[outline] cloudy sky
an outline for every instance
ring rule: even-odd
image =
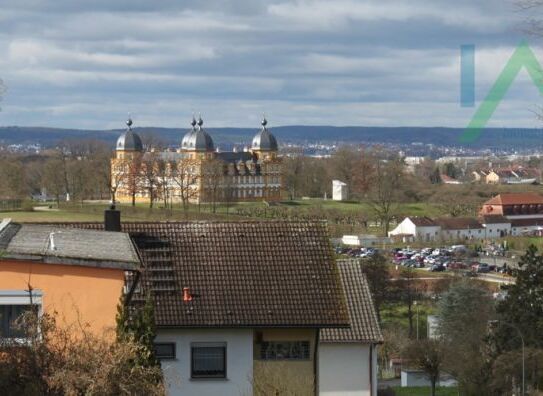
[[[6,87],[0,114],[0,125],[34,125],[101,129],[122,127],[127,112],[131,112],[137,126],[187,127],[193,112],[201,112],[208,126],[257,126],[261,113],[266,113],[272,125],[292,125],[466,126],[476,109],[459,105],[460,48],[461,44],[474,44],[476,48],[476,104],[480,103],[523,35],[522,30],[524,14],[519,12],[512,0],[271,0],[201,0],[197,1],[103,0],[86,1],[64,0],[1,0],[0,27],[0,75]],[[523,71],[489,124],[495,126],[540,126],[534,112],[543,102],[528,76]],[[543,62],[543,39],[529,37],[529,43]]]

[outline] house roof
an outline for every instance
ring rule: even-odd
[[[437,226],[438,224],[432,219],[428,217],[424,216],[414,216],[412,217],[407,217],[417,226],[422,227]]]
[[[505,217],[501,215],[484,215],[482,216],[481,217],[481,223],[484,224],[502,224],[511,223],[511,221]]]
[[[128,234],[119,232],[112,232],[89,230],[66,230],[66,228],[52,225],[20,224],[6,221],[2,222],[0,234],[0,247],[3,251],[2,258],[7,259],[39,261],[52,264],[61,264],[124,269],[129,270],[139,268],[140,263],[139,257]]]
[[[490,199],[491,200],[486,201],[484,205],[506,205],[529,204],[543,204],[543,196],[539,194],[535,193],[506,193],[497,195]]]
[[[538,226],[543,226],[543,219],[539,219],[535,218],[529,219],[515,219],[511,220],[511,226],[514,227],[519,227]]]
[[[320,341],[325,343],[332,342],[349,342],[382,343],[383,339],[376,312],[367,280],[362,270],[360,262],[356,260],[338,260],[337,263],[346,300],[351,324],[349,328],[328,328],[321,331]]]
[[[435,219],[436,223],[440,225],[442,229],[449,230],[476,229],[482,229],[483,227],[479,222],[479,221],[474,218],[466,217],[446,217],[442,218]]]
[[[122,223],[122,229],[131,235],[140,252],[145,268],[142,273],[141,292],[134,294],[133,301],[143,301],[145,294],[151,291],[155,304],[156,325],[164,327],[326,327],[348,326],[349,322],[347,310],[325,222],[304,221],[286,222],[282,221],[248,222],[160,222]],[[102,223],[71,223],[64,226],[97,229],[103,229]],[[183,296],[184,287],[193,296],[191,301],[184,301]]]

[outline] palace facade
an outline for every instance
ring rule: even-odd
[[[191,121],[191,128],[183,137],[179,148],[160,151],[150,148],[145,148],[140,137],[132,129],[132,119],[127,120],[128,129],[117,139],[116,155],[111,161],[112,200],[119,202],[176,202],[191,203],[257,201],[276,201],[281,199],[282,181],[281,160],[278,156],[278,147],[277,140],[267,127],[267,119],[262,119],[262,128],[253,138],[250,146],[241,151],[222,152],[216,149],[212,137],[203,127],[203,121],[201,117]]]

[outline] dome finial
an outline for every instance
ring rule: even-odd
[[[203,120],[200,113],[199,114],[199,118],[197,123],[200,129],[201,129],[203,124]]]
[[[193,128],[194,129],[197,123],[197,121],[196,121],[194,113],[193,112],[192,118],[191,125]]]
[[[130,113],[128,113],[128,118],[126,122],[126,124],[128,128],[128,130],[131,130],[131,127],[133,123],[133,121],[132,121]]]
[[[268,122],[264,113],[263,114],[261,124],[262,125],[265,130],[266,128],[266,126]]]

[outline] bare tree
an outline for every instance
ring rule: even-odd
[[[199,195],[198,186],[199,175],[201,170],[197,169],[198,165],[197,162],[188,158],[184,158],[182,159],[170,162],[171,174],[171,181],[175,184],[177,192],[180,198],[185,215],[186,217],[188,213],[189,203]]]
[[[401,193],[401,186],[403,170],[403,163],[399,158],[387,159],[376,158],[374,168],[374,176],[370,190],[367,195],[366,201],[380,222],[386,236],[388,235],[389,227],[395,213]]]
[[[205,182],[202,186],[203,191],[207,200],[210,202],[212,211],[215,214],[217,204],[221,199],[221,190],[223,187],[225,176],[225,163],[219,159],[212,159],[214,160],[207,161],[203,168],[203,173]]]
[[[158,154],[152,151],[147,153],[143,156],[142,165],[141,169],[142,189],[146,191],[149,199],[149,207],[153,208],[154,203],[157,193],[158,186],[160,185],[160,181],[158,173],[158,163],[159,161]]]
[[[65,182],[63,170],[64,168],[63,163],[61,159],[57,157],[51,157],[45,162],[43,172],[43,184],[47,190],[50,194],[54,195],[58,205],[59,205],[61,196],[66,192],[65,187],[66,183]]]
[[[412,367],[421,370],[425,373],[431,384],[431,395],[436,396],[436,383],[438,382],[444,363],[446,357],[446,353],[444,343],[438,339],[426,339],[424,340],[413,340],[408,346],[405,352],[408,359]]]

